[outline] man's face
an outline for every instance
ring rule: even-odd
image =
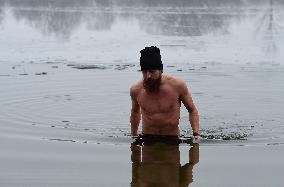
[[[143,85],[146,90],[150,92],[153,92],[159,90],[159,89],[161,82],[161,76],[162,78],[161,74],[162,74],[161,70],[144,70],[142,71],[143,77]]]

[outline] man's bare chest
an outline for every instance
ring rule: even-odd
[[[158,92],[154,93],[149,93],[145,91],[143,91],[139,94],[138,98],[138,102],[142,110],[145,112],[153,114],[158,113],[165,113],[173,111],[177,109],[180,105],[179,96],[177,92],[171,90],[165,89],[163,89]]]

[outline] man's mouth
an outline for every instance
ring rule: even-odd
[[[144,83],[144,88],[149,91],[154,91],[159,89],[160,83],[160,79],[145,79],[143,85]]]

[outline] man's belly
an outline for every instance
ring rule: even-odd
[[[167,135],[174,135],[178,136],[179,134],[179,130],[178,126],[179,122],[179,115],[175,115],[165,114],[161,113],[163,114],[157,114],[149,116],[148,115],[144,115],[144,117],[142,113],[142,132],[146,134],[150,134]]]

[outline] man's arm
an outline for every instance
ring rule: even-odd
[[[133,87],[131,87],[130,92],[130,93],[132,104],[130,119],[131,129],[131,135],[133,136],[137,136],[137,133],[140,121],[141,116],[140,111],[140,107],[137,101],[137,90]]]
[[[189,91],[184,81],[180,80],[179,79],[180,97],[180,98],[182,102],[188,111],[189,113],[189,119],[192,129],[194,137],[196,134],[196,132],[198,136],[199,134],[199,116],[198,111],[194,104],[193,100]]]
[[[199,162],[199,144],[193,144],[189,151],[189,162],[183,166],[181,167],[180,174],[180,186],[189,186],[189,184],[193,182],[193,166]]]

